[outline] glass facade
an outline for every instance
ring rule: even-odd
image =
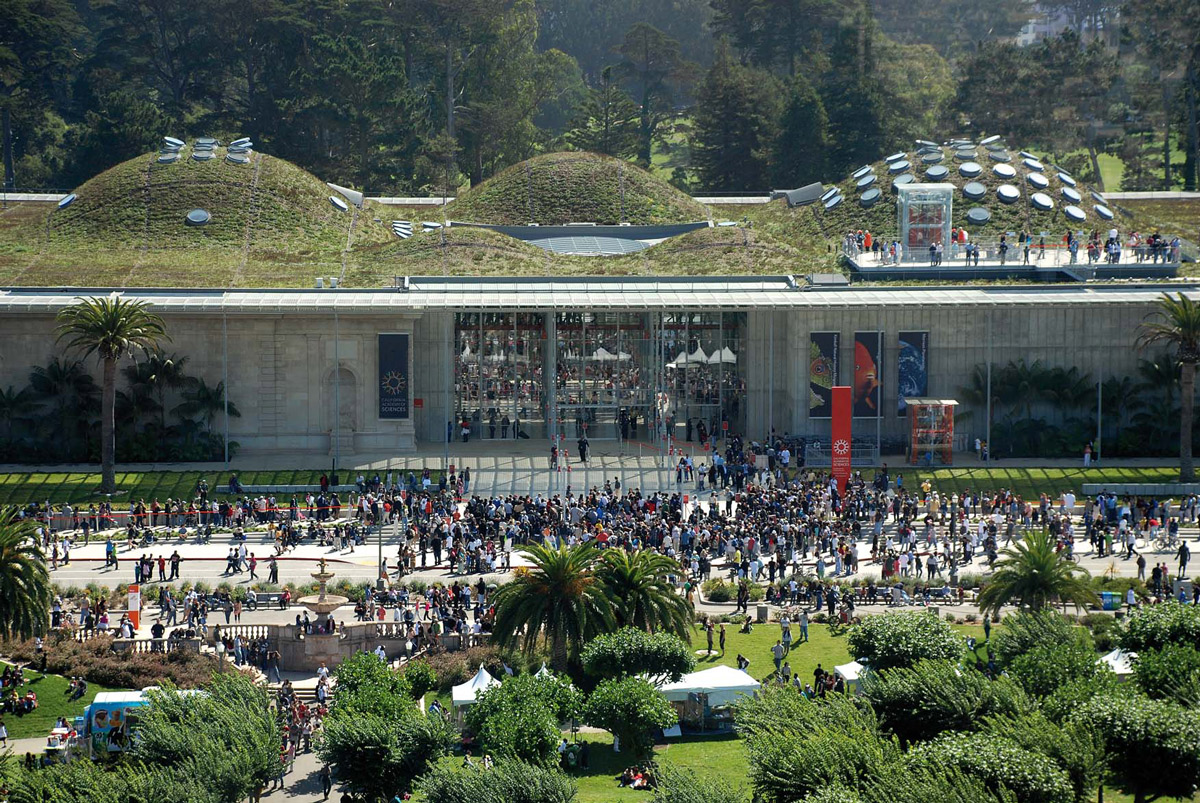
[[[633,312],[457,313],[455,320],[454,390],[458,421],[469,420],[473,436],[498,441],[514,437],[549,438],[556,434],[569,442],[585,435],[591,440],[657,441],[669,436],[679,441],[692,440],[723,431],[745,432],[745,381],[742,355],[745,335],[745,313],[733,312]]]

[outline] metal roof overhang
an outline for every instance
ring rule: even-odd
[[[882,287],[804,288],[790,276],[732,277],[569,277],[531,278],[410,277],[408,290],[392,289],[263,290],[219,289],[0,288],[0,313],[53,313],[80,298],[118,294],[126,298],[137,298],[171,314],[378,314],[491,309],[498,310],[629,310],[876,309],[890,307],[1005,307],[1097,305],[1148,305],[1165,292],[1180,292],[1200,301],[1200,285],[1194,283],[1036,286]]]

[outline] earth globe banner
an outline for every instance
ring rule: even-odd
[[[907,414],[905,398],[928,396],[928,358],[929,332],[899,332],[899,346],[897,359],[898,371],[898,416],[902,417]]]

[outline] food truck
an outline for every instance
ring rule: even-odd
[[[130,735],[138,720],[138,711],[149,703],[146,693],[142,691],[101,692],[97,694],[93,702],[85,708],[82,734],[90,756],[98,758],[127,749],[130,743]]]

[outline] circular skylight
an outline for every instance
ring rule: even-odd
[[[179,157],[178,153],[170,152],[172,153],[164,153],[159,155],[156,162],[163,164],[170,164],[178,161]]]
[[[1082,199],[1080,193],[1076,190],[1068,186],[1061,187],[1061,193],[1064,198],[1071,203],[1076,204],[1080,203]]]
[[[1023,163],[1029,170],[1040,172],[1044,170],[1044,166],[1043,163],[1036,159],[1030,158],[1024,158]]]
[[[985,146],[996,143],[1001,139],[1001,135],[992,135],[985,138],[980,141],[980,145]]]
[[[1049,183],[1048,179],[1041,173],[1034,172],[1026,175],[1026,181],[1032,186],[1040,190],[1048,187]]]
[[[206,161],[211,160],[214,156],[214,152],[201,150],[200,151],[194,150],[192,153],[192,159],[199,161]]]
[[[1102,195],[1095,191],[1091,191],[1090,194],[1093,199],[1100,204],[1107,204],[1106,199]]]
[[[985,224],[991,219],[991,215],[990,211],[982,207],[973,207],[967,211],[966,216],[968,222],[974,225],[980,225]]]
[[[873,174],[868,174],[859,178],[856,183],[857,189],[864,189],[872,185],[876,180],[876,176]]]
[[[74,193],[69,193],[60,200],[57,205],[57,209],[63,209],[69,206],[77,200],[77,195]]]
[[[1061,183],[1074,187],[1077,186],[1076,180],[1065,172],[1058,172],[1057,177]]]
[[[824,207],[827,211],[833,209],[842,203],[843,199],[842,195],[838,194],[824,202]]]
[[[1009,184],[1003,184],[997,187],[996,192],[997,196],[1002,203],[1011,204],[1019,200],[1020,196],[1020,192],[1017,187]]]
[[[935,181],[939,181],[946,178],[949,174],[949,170],[946,166],[940,165],[934,165],[926,170],[925,175],[927,178]]]
[[[895,177],[892,183],[893,189],[897,188],[897,187],[909,184],[914,182],[914,176],[910,173],[905,173]]]
[[[1064,206],[1063,208],[1064,215],[1070,220],[1074,222],[1084,222],[1086,219],[1086,215],[1079,207],[1072,205]]]
[[[868,174],[872,172],[873,169],[871,165],[865,165],[857,170],[852,174],[852,178],[857,180]]]
[[[1107,206],[1100,204],[1096,204],[1093,208],[1097,215],[1106,221],[1110,221],[1114,219],[1114,213]]]
[[[190,211],[186,214],[185,223],[190,226],[205,226],[211,219],[211,215],[207,210],[198,208]]]
[[[962,187],[962,192],[965,197],[971,200],[977,200],[982,198],[986,195],[987,189],[985,185],[979,182],[970,182]]]
[[[881,191],[877,188],[870,188],[860,196],[860,205],[864,207],[869,207],[878,202],[881,196]]]
[[[177,150],[181,148],[185,145],[184,141],[174,137],[164,136],[163,141],[167,147]]]
[[[990,150],[988,153],[990,159],[997,162],[1008,163],[1013,159],[1006,150]]]
[[[921,160],[926,164],[935,164],[942,161],[945,155],[939,150],[935,150],[926,153],[921,156]]]
[[[345,200],[336,196],[329,196],[329,200],[335,209],[341,212],[346,212],[349,208]]]
[[[901,159],[890,163],[888,167],[890,173],[894,174],[901,173],[907,170],[911,167],[910,163],[905,159]]]
[[[992,172],[998,177],[1005,179],[1011,179],[1015,178],[1017,174],[1015,169],[1010,165],[1001,163],[994,166]]]
[[[955,159],[959,161],[966,161],[975,159],[977,156],[976,150],[967,148],[969,149],[960,149],[955,151]]]
[[[975,162],[968,161],[959,166],[959,173],[965,177],[974,177],[979,176],[982,172],[982,166]]]
[[[900,160],[905,158],[908,155],[904,152],[899,152],[886,157],[885,161],[889,164]]]
[[[1054,203],[1050,196],[1041,192],[1035,192],[1030,197],[1031,204],[1037,209],[1044,211],[1048,211],[1053,209]]]
[[[226,159],[230,163],[242,165],[249,164],[250,158],[246,155],[232,152],[227,154]]]
[[[841,192],[837,186],[832,187],[824,193],[822,195],[819,200],[823,203]]]

